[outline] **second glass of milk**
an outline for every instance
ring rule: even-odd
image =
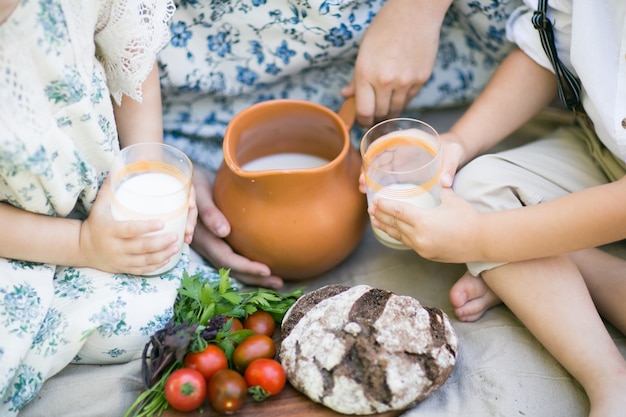
[[[378,123],[366,132],[361,141],[361,152],[363,163],[363,172],[367,193],[368,204],[371,205],[375,197],[379,196],[384,198],[407,202],[423,208],[431,208],[439,205],[440,178],[441,172],[440,141],[437,131],[429,125],[419,120],[407,118],[394,118]],[[391,237],[381,230],[374,228],[373,233],[382,244],[395,249],[409,249],[405,244]]]
[[[165,266],[145,275],[158,275],[167,272],[177,264],[181,256],[188,211],[190,190],[193,173],[193,165],[187,156],[181,151],[171,146],[159,143],[139,143],[123,148],[113,161],[111,172],[113,193],[111,210],[115,220],[138,220],[161,219],[165,224],[165,228],[155,233],[177,233],[179,250],[177,255],[173,256]]]

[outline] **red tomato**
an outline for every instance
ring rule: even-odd
[[[231,413],[239,409],[243,404],[247,395],[247,386],[244,377],[236,371],[229,369],[225,369],[217,372],[210,380],[207,388],[209,400],[212,407],[217,413]]]
[[[275,330],[276,324],[274,319],[271,314],[262,310],[258,310],[253,313],[247,316],[243,324],[245,328],[253,331],[256,333],[265,334],[271,338]]]
[[[269,336],[262,334],[253,334],[242,341],[235,349],[232,356],[232,361],[236,370],[242,373],[244,372],[246,368],[253,360],[261,358],[267,358],[274,359],[276,352],[275,344]]]
[[[244,327],[242,323],[238,318],[234,317],[230,319],[232,319],[232,322],[230,330],[231,332],[235,332],[243,329]]]
[[[249,388],[255,387],[259,387],[264,391],[264,395],[259,398],[255,397],[255,399],[260,400],[264,399],[264,397],[278,394],[284,388],[286,381],[286,375],[283,367],[277,360],[262,358],[252,361],[246,369],[244,377]]]
[[[207,385],[205,379],[197,370],[182,368],[174,371],[168,376],[165,383],[164,394],[167,401],[174,409],[181,411],[191,411],[200,407],[203,403],[205,399],[207,391]]]
[[[184,362],[185,368],[195,369],[203,375],[207,382],[217,371],[228,368],[228,360],[224,351],[219,347],[213,344],[209,344],[202,352],[191,352],[186,355]]]
[[[242,322],[237,318],[235,317],[228,317],[228,321],[227,322],[224,326],[223,328],[227,326],[227,325],[230,320],[230,325],[229,334],[231,334],[239,331],[244,329]],[[229,339],[234,348],[237,344],[235,340],[231,339]]]

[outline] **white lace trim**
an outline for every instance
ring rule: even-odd
[[[111,6],[102,9],[112,11],[106,16],[99,16],[98,31],[96,38],[98,56],[104,67],[107,75],[110,92],[117,104],[121,104],[123,93],[137,101],[141,102],[142,98],[141,86],[154,66],[157,54],[170,40],[169,21],[176,10],[172,0],[110,0]]]

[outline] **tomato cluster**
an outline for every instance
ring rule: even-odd
[[[186,354],[183,367],[171,373],[166,379],[164,394],[170,406],[180,411],[190,411],[200,408],[207,397],[212,408],[219,413],[228,414],[240,409],[249,392],[257,402],[281,392],[286,382],[285,372],[281,364],[275,359],[276,347],[272,337],[277,326],[272,315],[262,310],[258,310],[245,318],[243,324],[237,318],[233,318],[230,327],[230,332],[247,329],[253,332],[234,347],[230,361],[226,352],[215,344],[209,344],[202,352],[190,352]]]

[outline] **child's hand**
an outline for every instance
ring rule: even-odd
[[[108,177],[99,192],[93,207],[88,217],[81,225],[79,249],[82,263],[86,266],[114,273],[126,273],[140,275],[154,271],[167,263],[169,259],[178,252],[177,237],[176,233],[170,233],[151,236],[144,236],[148,233],[161,230],[165,226],[161,220],[133,221],[117,221],[112,217],[110,205],[111,199],[110,179]]]
[[[441,143],[442,141],[441,154],[442,173],[441,176],[441,186],[444,188],[451,188],[454,177],[461,164],[464,157],[465,153],[460,137],[456,134],[452,132],[447,132],[440,135]]]
[[[443,188],[441,192],[441,203],[438,207],[427,209],[417,207],[408,203],[382,198],[376,198],[372,207],[367,210],[372,217],[372,226],[383,231],[393,238],[404,243],[423,257],[434,261],[460,263],[477,261],[481,260],[480,248],[482,247],[480,239],[481,219],[480,213],[467,202],[458,196],[450,189]]]

